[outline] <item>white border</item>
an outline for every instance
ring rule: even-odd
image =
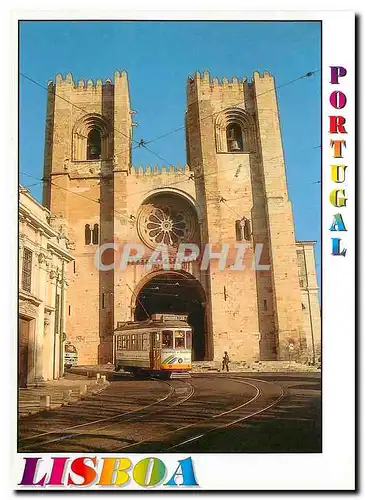
[[[324,450],[322,454],[217,454],[193,455],[197,478],[201,489],[287,490],[294,489],[353,489],[354,483],[354,251],[354,62],[354,14],[347,12],[294,12],[290,11],[252,12],[202,11],[190,12],[144,11],[130,13],[89,11],[67,11],[19,12],[13,15],[13,22],[17,16],[23,19],[79,18],[118,19],[246,19],[323,19],[323,96],[324,102],[323,133],[323,276],[324,394],[323,436]],[[328,230],[334,210],[329,203],[328,196],[333,184],[330,180],[328,167],[333,161],[329,147],[328,117],[332,111],[327,104],[331,89],[327,69],[329,65],[344,65],[348,71],[346,84],[348,101],[345,110],[348,129],[346,156],[348,167],[347,187],[349,200],[344,217],[348,232],[346,236],[348,252],[346,257],[331,257],[329,245],[331,235]],[[23,470],[22,455],[16,455],[12,486],[18,483]],[[178,454],[170,455],[157,455],[174,469],[177,459],[187,456]],[[11,92],[13,113],[17,106],[14,85]],[[10,157],[14,166],[14,140]],[[13,333],[14,315],[8,323]],[[17,41],[13,34],[13,50],[17,45]],[[14,275],[7,277],[14,286]],[[17,198],[13,188],[9,196]],[[9,205],[13,207],[14,198],[10,198]],[[14,62],[13,58],[11,72],[13,78]],[[126,455],[134,461],[135,455]],[[13,252],[9,261],[14,262]],[[9,209],[2,211],[9,214]],[[90,6],[96,3],[91,1]]]

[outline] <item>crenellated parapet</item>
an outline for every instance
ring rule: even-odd
[[[48,86],[66,87],[70,87],[74,89],[87,91],[92,89],[94,90],[103,88],[112,87],[121,80],[127,82],[128,80],[126,71],[116,71],[114,75],[114,82],[109,78],[104,79],[99,78],[94,81],[93,79],[81,79],[77,81],[74,80],[72,73],[67,73],[64,77],[61,73],[56,75],[55,82],[51,81],[48,82]]]
[[[211,78],[209,70],[202,73],[196,71],[193,76],[189,76],[187,80],[187,89],[188,103],[194,102],[198,97],[204,99],[218,98],[222,100],[238,98],[239,99],[241,95],[243,100],[245,95],[252,89],[257,80],[268,81],[274,81],[272,76],[267,70],[262,73],[255,71],[250,79],[243,77],[239,78],[235,76],[232,78],[224,77],[220,79],[215,76]]]
[[[175,165],[167,165],[169,166],[163,165],[161,166],[157,165],[151,166],[152,165],[144,166],[132,166],[130,170],[130,175],[144,176],[155,175],[169,174],[180,175],[184,176],[185,175],[189,176],[192,173],[189,166],[187,164],[183,166],[179,165],[173,166]]]
[[[235,76],[231,78],[225,77],[220,79],[214,76],[211,79],[210,72],[206,70],[202,74],[198,71],[192,76],[188,76],[188,85],[194,82],[200,83],[200,85],[209,85],[213,88],[217,86],[222,87],[227,87],[232,88],[236,86],[240,86],[242,87],[244,83],[252,83],[257,78],[263,79],[274,78],[269,72],[265,70],[262,74],[258,71],[254,71],[252,76],[250,80],[246,77],[239,78]]]
[[[231,88],[235,86],[242,86],[247,80],[247,76],[240,79],[234,77],[231,79],[224,77],[221,80],[217,77],[210,77],[210,71],[205,71],[201,73],[197,71],[194,75],[188,78],[188,85],[194,82],[194,81],[198,83],[202,86],[209,86],[213,89],[215,87],[229,87]]]

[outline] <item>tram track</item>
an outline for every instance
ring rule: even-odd
[[[283,388],[277,384],[262,379],[218,376],[209,376],[210,380],[226,380],[244,385],[252,392],[243,402],[209,417],[166,431],[160,428],[164,424],[170,424],[176,416],[175,409],[190,400],[195,393],[195,386],[186,380],[174,380],[166,381],[157,379],[153,381],[167,385],[169,389],[166,395],[153,402],[139,408],[89,422],[38,434],[24,438],[19,441],[19,452],[42,451],[46,452],[69,451],[83,449],[96,452],[119,452],[129,449],[137,452],[154,451],[171,452],[184,446],[205,439],[214,432],[218,432],[233,425],[249,420],[278,404],[285,394]],[[265,386],[271,386],[270,391],[275,393],[275,397],[266,395]],[[154,416],[165,411],[164,420],[156,420]],[[135,435],[143,438],[135,441]],[[144,428],[143,419],[148,419]],[[198,380],[207,377],[193,377]],[[181,412],[181,418],[184,418],[184,412]],[[145,439],[142,436],[149,432]]]
[[[155,381],[167,385],[169,388],[168,394],[149,404],[136,409],[132,410],[108,417],[52,431],[40,433],[19,440],[18,447],[20,452],[28,451],[32,448],[38,451],[44,446],[63,441],[76,439],[90,438],[93,434],[120,424],[130,423],[141,420],[146,417],[166,410],[182,404],[193,396],[195,389],[191,383],[186,381],[176,379],[171,382],[158,379],[152,379]],[[182,389],[177,387],[178,383],[182,383],[189,388],[188,393],[181,396],[171,404],[167,404],[177,393],[177,389]],[[53,436],[58,436],[52,439],[37,441],[40,437]],[[94,427],[98,424],[103,424],[107,422],[112,422],[105,425]],[[152,408],[152,411],[145,411]],[[156,411],[156,406],[160,406]],[[69,431],[73,431],[70,435]],[[26,443],[24,447],[22,443]]]
[[[277,384],[263,380],[250,378],[248,379],[243,379],[240,377],[225,377],[225,380],[230,380],[247,385],[255,389],[255,393],[253,397],[246,401],[228,410],[219,413],[215,415],[191,424],[185,425],[176,429],[163,433],[161,437],[172,436],[188,429],[198,428],[200,426],[216,420],[243,409],[258,400],[262,394],[262,389],[256,385],[250,382],[253,381],[274,385],[279,388],[280,394],[275,400],[265,407],[240,417],[232,421],[214,425],[211,429],[190,438],[182,441],[174,445],[158,451],[165,452],[169,452],[186,444],[200,440],[212,432],[229,427],[242,421],[250,419],[259,414],[263,413],[277,404],[283,399],[285,392],[283,388]],[[153,442],[150,438],[126,445],[112,452],[119,452],[146,444],[153,446]],[[220,379],[223,377],[215,377]]]
[[[280,392],[279,396],[273,401],[269,404],[262,408],[233,420],[233,421],[219,424],[215,426],[211,429],[176,444],[163,451],[169,452],[187,444],[206,438],[206,436],[214,432],[221,430],[250,419],[254,417],[267,411],[279,403],[285,396],[285,392],[283,388],[277,384],[260,379],[256,379],[250,378],[250,380],[268,384],[274,385],[278,387]],[[214,417],[210,420],[224,416],[224,415],[241,409],[248,404],[254,402],[259,396],[251,399],[246,405],[241,405],[234,408],[227,412],[224,412]],[[231,377],[230,380],[243,380],[236,377]],[[260,394],[263,392],[258,388]]]

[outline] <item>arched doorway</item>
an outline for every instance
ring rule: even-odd
[[[190,274],[182,271],[174,272],[159,271],[152,274],[150,279],[144,280],[134,295],[134,317],[135,321],[141,321],[146,319],[151,315],[155,313],[187,314],[189,323],[193,329],[193,360],[203,360],[206,352],[205,337],[205,328],[206,324],[205,317],[205,310],[206,302],[204,289],[198,280]]]

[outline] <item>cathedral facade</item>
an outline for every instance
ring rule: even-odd
[[[207,71],[187,79],[187,105],[185,119],[187,163],[184,167],[167,165],[135,168],[132,164],[132,149],[138,145],[133,137],[133,111],[130,104],[128,78],[126,72],[116,72],[113,81],[74,81],[72,75],[58,76],[48,87],[43,203],[55,217],[55,223],[72,241],[71,254],[75,260],[69,264],[66,312],[66,338],[78,349],[79,365],[112,362],[112,335],[118,321],[142,320],[154,313],[170,312],[187,314],[194,331],[193,356],[194,360],[218,360],[226,350],[233,360],[282,360],[288,358],[313,361],[320,355],[320,313],[313,247],[315,242],[295,240],[292,208],[288,194],[274,78],[270,74],[254,72],[252,79],[212,79]],[[182,243],[187,248],[199,250],[197,257],[176,265],[177,252]],[[150,260],[161,246],[168,249],[168,260]],[[104,266],[96,265],[99,257]],[[125,255],[131,257],[125,266]]]

